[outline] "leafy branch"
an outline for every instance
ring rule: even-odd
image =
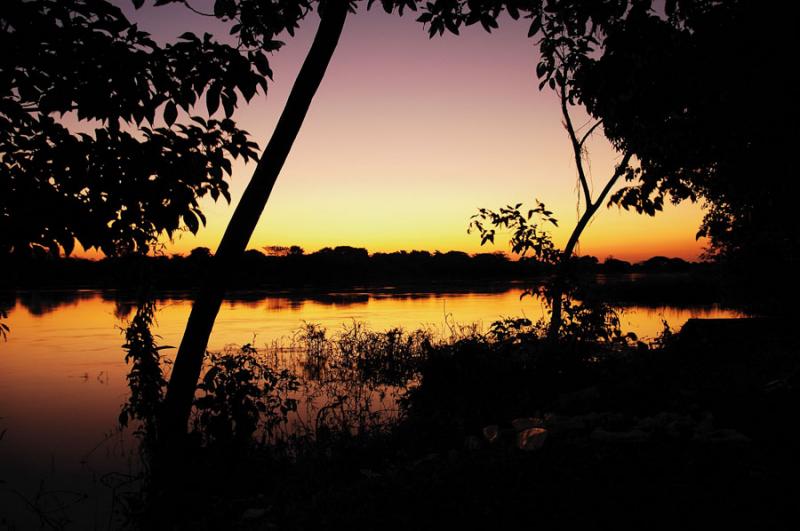
[[[536,206],[526,212],[522,211],[523,203],[502,207],[497,211],[481,208],[470,219],[468,233],[475,231],[481,235],[481,245],[494,241],[497,227],[511,230],[510,244],[513,252],[521,256],[531,255],[539,262],[550,264],[555,264],[560,260],[561,252],[555,247],[550,233],[544,227],[548,224],[558,227],[558,221],[542,202],[536,200]]]

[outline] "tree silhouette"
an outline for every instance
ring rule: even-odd
[[[165,403],[163,421],[165,428],[174,435],[185,430],[208,341],[226,289],[226,282],[234,267],[236,260],[242,256],[300,128],[338,42],[349,7],[349,1],[329,1],[320,5],[321,21],[314,40],[293,87],[273,134],[235,211],[212,260],[209,278],[195,300],[179,349],[168,387]],[[218,16],[239,19],[241,37],[250,44],[269,41],[283,29],[293,28],[312,8],[307,2],[304,10],[293,11],[288,23],[276,26],[265,25],[260,21],[273,19],[247,18],[268,4],[248,1],[236,2],[219,2],[223,7],[214,9]]]
[[[785,112],[757,102],[782,101],[795,89],[789,65],[795,31],[793,18],[753,0],[672,0],[660,5],[650,1],[606,0],[583,2],[576,0],[548,0],[531,2],[441,2],[442,9],[424,20],[440,33],[478,20],[489,30],[504,7],[513,18],[522,11],[532,20],[528,36],[538,36],[542,58],[536,74],[562,97],[562,104],[582,103],[601,125],[607,137],[622,154],[631,154],[637,165],[622,171],[628,185],[611,196],[610,203],[651,215],[661,210],[665,201],[703,200],[707,212],[697,234],[711,239],[710,256],[732,263],[754,289],[747,296],[764,297],[775,312],[795,308],[785,282],[795,283],[800,244],[794,216],[794,168],[783,154],[792,152],[792,137],[784,132],[786,122],[797,114],[790,104]],[[586,206],[591,205],[580,166],[581,140],[576,138],[566,112],[565,123],[571,139]]]
[[[635,171],[629,166],[633,155],[633,151],[622,149],[619,164],[594,198],[584,166],[587,139],[603,125],[601,119],[585,125],[582,130],[574,126],[570,109],[583,103],[581,87],[576,80],[585,61],[594,54],[602,51],[605,28],[612,24],[619,24],[629,16],[628,2],[621,0],[610,0],[588,3],[571,0],[558,2],[553,0],[545,2],[439,2],[439,7],[434,5],[417,20],[429,24],[430,35],[441,34],[446,30],[457,33],[460,26],[480,23],[488,32],[497,27],[497,19],[504,8],[513,19],[519,19],[522,11],[532,20],[528,36],[537,37],[541,58],[535,72],[540,79],[539,89],[548,87],[558,95],[564,125],[572,147],[582,199],[583,211],[562,252],[552,252],[552,243],[547,232],[542,232],[539,224],[529,222],[534,214],[541,216],[543,221],[555,223],[551,213],[540,204],[525,215],[519,210],[522,205],[510,206],[497,212],[481,209],[469,226],[481,232],[482,244],[493,240],[495,231],[488,226],[512,228],[514,232],[511,243],[514,251],[524,253],[532,249],[536,258],[556,265],[556,273],[547,294],[552,307],[548,334],[555,339],[561,330],[563,297],[567,288],[568,270],[581,235],[620,178]],[[636,4],[631,11],[635,12],[642,4]]]
[[[242,51],[214,40],[211,35],[182,34],[175,42],[161,47],[122,14],[120,9],[105,0],[5,0],[0,7],[0,177],[0,253],[24,253],[39,249],[55,254],[72,252],[76,240],[85,248],[98,248],[108,256],[145,251],[161,236],[168,236],[184,228],[194,233],[205,220],[197,201],[205,196],[230,198],[225,176],[230,176],[233,158],[255,159],[257,145],[230,119],[240,95],[249,101],[259,89],[266,90],[270,72],[265,50]],[[204,93],[209,115],[214,116],[221,100],[225,118],[205,118],[194,113]]]
[[[794,213],[794,164],[782,154],[791,153],[794,141],[785,131],[785,123],[797,115],[794,106],[779,107],[795,86],[788,63],[794,43],[794,21],[756,1],[734,0],[727,2],[667,2],[664,15],[640,9],[623,23],[609,26],[604,55],[584,61],[578,81],[590,111],[604,120],[607,135],[621,148],[635,151],[642,167],[628,177],[629,185],[613,196],[613,203],[652,215],[666,201],[703,200],[708,208],[698,235],[710,237],[712,257],[732,262],[763,288],[765,280],[774,279],[773,293],[790,292],[780,284],[795,277],[800,245]]]
[[[316,2],[321,19],[314,40],[293,86],[286,104],[268,144],[241,199],[234,212],[212,261],[208,281],[195,299],[176,359],[166,396],[163,421],[173,436],[185,430],[209,338],[226,290],[228,280],[238,259],[242,257],[288,154],[299,131],[337,45],[348,12],[355,10],[354,3],[347,0],[329,0]],[[281,31],[286,30],[291,36],[298,24],[313,8],[313,2],[261,2],[257,0],[217,0],[213,9],[216,17],[237,22],[232,29],[246,46],[270,45]],[[416,9],[415,0],[381,0],[381,5],[388,14],[397,9],[401,16],[405,8]],[[367,9],[373,5],[374,0],[368,0]]]
[[[792,152],[791,136],[784,133],[786,119],[796,114],[790,105],[784,113],[753,103],[784,98],[795,88],[788,65],[794,30],[792,18],[776,16],[777,11],[752,0],[672,0],[660,5],[650,1],[608,0],[585,2],[575,0],[544,0],[529,2],[436,1],[420,19],[434,35],[479,22],[488,30],[496,28],[498,15],[505,10],[513,19],[523,15],[531,19],[529,36],[537,38],[542,58],[537,68],[541,88],[548,86],[560,95],[563,119],[572,145],[585,210],[564,249],[562,263],[567,264],[583,229],[609,195],[610,188],[623,177],[628,185],[610,196],[610,203],[651,215],[661,210],[665,201],[703,200],[707,212],[697,235],[710,237],[709,255],[732,263],[749,278],[746,285],[761,284],[754,295],[772,294],[768,303],[780,302],[782,309],[793,308],[784,282],[795,282],[800,245],[794,214],[794,170],[787,158],[775,154]],[[592,199],[582,166],[585,137],[599,126],[621,155],[621,162],[597,198]],[[581,103],[597,121],[584,132],[575,130],[568,109]],[[560,300],[557,277],[550,333],[557,329]],[[485,211],[506,222],[519,217]]]

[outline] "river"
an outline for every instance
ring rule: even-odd
[[[122,329],[130,315],[131,303],[113,292],[85,290],[65,292],[19,292],[13,297],[7,322],[11,329],[6,342],[0,340],[0,461],[0,530],[4,519],[20,528],[63,525],[67,529],[103,529],[117,526],[110,519],[113,486],[124,490],[127,478],[137,471],[137,452],[130,434],[116,430],[116,420],[127,395]],[[498,318],[524,316],[534,321],[543,315],[543,306],[536,298],[520,298],[524,286],[511,283],[475,289],[418,292],[391,288],[382,289],[305,292],[299,295],[275,292],[246,292],[224,301],[208,348],[217,351],[231,344],[251,343],[257,346],[276,341],[288,341],[304,322],[317,323],[334,331],[353,321],[363,322],[376,331],[400,326],[407,330],[425,327],[444,337],[460,325],[475,324],[484,330]],[[684,307],[626,306],[621,311],[621,327],[644,338],[654,338],[663,328],[662,319],[676,330],[690,318],[733,317],[740,313],[713,305]],[[160,345],[177,346],[192,303],[181,294],[160,294],[155,329]]]

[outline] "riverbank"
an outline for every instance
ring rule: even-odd
[[[419,367],[419,382],[406,397],[404,419],[390,430],[358,435],[343,433],[306,447],[289,461],[274,459],[269,452],[195,454],[168,489],[156,492],[159,503],[144,521],[195,529],[329,529],[409,529],[474,528],[527,524],[552,528],[715,528],[720,526],[788,529],[796,519],[797,467],[794,448],[797,437],[799,346],[785,322],[740,320],[723,322],[689,322],[686,335],[664,336],[650,349],[634,343],[613,348],[582,345],[561,346],[558,358],[550,358],[547,346],[520,335],[487,342],[472,337],[435,348]]]

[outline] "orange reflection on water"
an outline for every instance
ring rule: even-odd
[[[20,492],[34,493],[44,478],[50,489],[89,492],[108,497],[108,491],[96,479],[105,472],[119,472],[136,465],[135,447],[129,437],[114,433],[117,417],[128,393],[124,358],[121,316],[129,315],[133,307],[130,301],[115,301],[113,293],[84,291],[64,293],[21,293],[7,318],[11,329],[7,342],[0,342],[0,431],[7,429],[0,446],[0,477]],[[219,351],[227,345],[249,343],[259,346],[289,338],[305,322],[319,323],[333,332],[354,321],[363,322],[376,331],[400,326],[408,330],[424,327],[446,337],[457,324],[475,324],[484,330],[498,318],[525,316],[535,322],[545,313],[540,300],[520,297],[523,287],[503,285],[497,287],[487,286],[483,292],[405,293],[394,290],[329,292],[313,292],[294,297],[283,294],[241,293],[223,304],[208,348]],[[739,313],[714,307],[631,307],[625,308],[620,318],[623,329],[636,332],[641,337],[653,337],[661,331],[663,318],[676,330],[690,317],[736,317]],[[185,297],[165,296],[158,303],[155,332],[161,345],[178,345],[192,304]]]
[[[56,462],[72,468],[112,430],[127,393],[121,316],[128,312],[131,302],[116,304],[112,294],[86,291],[73,293],[21,295],[9,313],[10,332],[7,343],[0,343],[0,417],[4,417],[0,429],[8,427],[0,456],[0,466],[12,475],[15,468],[35,477],[37,468],[43,473]],[[218,351],[227,345],[251,342],[257,346],[288,338],[305,322],[318,323],[334,331],[353,321],[363,322],[376,331],[400,326],[408,330],[424,327],[446,337],[457,324],[475,324],[484,329],[499,318],[525,316],[535,322],[545,311],[540,300],[520,297],[523,288],[502,286],[493,291],[452,293],[403,293],[392,290],[309,293],[301,297],[245,293],[223,303],[209,347]],[[690,317],[729,317],[738,313],[713,307],[667,308],[628,307],[621,314],[622,329],[635,331],[642,337],[654,337],[662,328],[662,318],[677,329]],[[158,304],[156,327],[160,345],[178,345],[191,305],[186,298],[164,297]],[[119,454],[112,461],[118,466]]]
[[[0,416],[5,417],[5,425],[14,425],[3,444],[16,449],[54,447],[54,454],[74,455],[74,449],[90,447],[112,426],[127,393],[121,322],[117,316],[120,312],[111,295],[97,292],[75,292],[70,294],[21,296],[9,314],[10,333],[7,343],[0,344]],[[252,343],[257,346],[288,338],[305,322],[315,322],[334,331],[353,321],[363,322],[376,331],[399,326],[409,330],[425,327],[447,337],[452,325],[474,323],[484,330],[498,318],[524,316],[534,321],[543,316],[544,308],[540,300],[530,298],[520,299],[522,288],[505,286],[493,291],[452,293],[404,293],[391,290],[308,293],[301,297],[245,293],[223,303],[209,346],[210,350],[219,350],[230,344]],[[631,306],[621,313],[622,328],[645,337],[655,337],[662,329],[662,318],[675,329],[691,317],[737,317],[737,312],[714,307],[654,308]],[[191,303],[185,298],[167,298],[158,303],[156,332],[162,345],[178,346]],[[71,433],[69,440],[61,440],[64,433]]]

